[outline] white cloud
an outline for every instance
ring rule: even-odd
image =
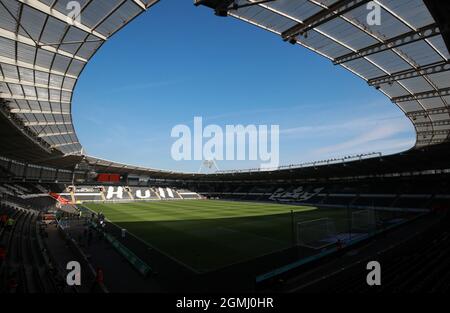
[[[389,116],[383,115],[381,116],[373,116],[355,119],[339,123],[329,124],[319,124],[306,126],[302,126],[282,129],[280,132],[281,134],[298,136],[311,136],[312,133],[314,136],[321,135],[327,135],[331,133],[342,132],[344,131],[353,132],[366,130],[369,127],[374,127],[380,124],[386,124],[390,123],[401,124],[404,128],[410,127],[411,123],[403,116]]]

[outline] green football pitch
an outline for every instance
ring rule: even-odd
[[[298,222],[318,219],[326,217],[331,218],[335,221],[337,231],[346,226],[346,210],[317,208],[312,207],[265,203],[225,201],[215,200],[182,200],[176,201],[139,202],[114,204],[108,203],[91,203],[83,205],[94,211],[103,213],[109,221],[125,229],[150,245],[182,263],[198,271],[206,271],[211,270],[288,248],[293,244],[293,226]]]

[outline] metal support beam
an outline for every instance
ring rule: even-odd
[[[68,142],[70,143],[66,143],[51,145],[51,148],[55,148],[59,147],[68,146],[72,145],[79,144],[79,142]]]
[[[39,171],[39,182],[41,182],[43,177],[43,168],[41,167]]]
[[[416,145],[420,146],[427,145],[438,144],[442,143],[446,141],[445,139],[435,139],[431,140],[418,140],[416,143]]]
[[[396,81],[427,75],[439,73],[450,70],[450,60],[438,62],[423,66],[417,69],[414,68],[397,72],[391,74],[378,77],[371,79],[369,79],[368,84],[371,86],[378,86],[385,83],[392,83]]]
[[[68,77],[76,80],[78,77],[73,75],[67,74],[63,72],[53,70],[29,63],[16,60],[13,59],[0,56],[0,63],[2,63],[19,67],[33,70],[51,74]]]
[[[19,113],[26,114],[43,114],[60,115],[71,115],[71,112],[52,111],[31,110],[27,109],[12,109],[11,108],[10,113],[15,113],[15,114]]]
[[[127,1],[125,0],[123,0],[117,4],[106,14],[104,15],[102,19],[99,20],[96,24],[92,26],[92,29],[96,29],[113,14]],[[138,0],[135,0],[133,1],[141,7],[141,9],[145,10],[145,6],[142,2]]]
[[[48,15],[65,23],[69,23],[68,22],[70,18],[62,13],[43,3],[37,0],[17,0],[20,2]],[[71,25],[85,32],[95,36],[106,41],[107,37],[98,32],[95,31],[83,24],[79,23],[75,21],[71,21]]]
[[[277,0],[248,0],[248,3],[239,4],[234,0],[194,0],[194,5],[198,6],[200,5],[204,5],[214,9],[216,16],[226,17],[232,13],[229,11],[236,11],[243,8],[260,5],[271,2],[275,1]]]
[[[340,0],[331,5],[326,9],[324,9],[315,14],[303,21],[303,23],[299,23],[290,28],[282,33],[282,38],[285,40],[290,40],[298,36],[331,20],[338,16],[342,15],[356,8],[369,2],[371,0]]]
[[[86,63],[88,61],[87,60],[81,57],[72,54],[63,50],[54,48],[53,46],[49,45],[47,45],[44,43],[35,42],[35,41],[29,38],[4,29],[0,28],[0,37],[2,37],[8,39],[28,45],[32,47],[38,48],[70,58],[73,58]]]
[[[58,180],[59,168],[56,168],[53,179],[53,181],[58,182]]]
[[[395,103],[417,100],[432,98],[438,97],[449,96],[450,94],[450,87],[442,89],[423,92],[404,96],[395,97],[390,100]]]
[[[407,116],[413,118],[413,119],[417,117],[423,116],[427,115],[425,116],[436,114],[441,114],[450,113],[450,107],[438,107],[440,108],[435,108],[424,110],[414,111],[406,113]]]
[[[442,121],[425,122],[415,123],[414,125],[417,127],[437,126],[445,126],[450,125],[450,120],[440,120]]]
[[[141,1],[143,0],[133,0],[136,4],[144,10],[147,10],[152,6],[159,2],[161,0],[156,0],[150,1],[146,4]]]
[[[442,135],[446,135],[450,134],[450,130],[438,130],[434,131],[423,131],[417,132],[417,135],[420,136],[427,136]]]
[[[28,177],[27,176],[28,163],[26,163],[23,167],[22,177],[24,178]]]
[[[340,64],[371,55],[377,53],[384,51],[393,49],[408,44],[429,38],[440,34],[440,30],[436,23],[431,24],[420,28],[416,31],[411,31],[406,33],[392,38],[380,43],[375,44],[365,48],[359,50],[336,58],[333,62],[335,65]]]
[[[449,1],[423,0],[424,4],[425,4],[434,20],[440,25],[445,27],[444,25],[450,26],[449,20],[450,12],[450,8]],[[443,34],[443,39],[447,47],[450,47],[450,32],[448,32]]]
[[[69,135],[74,134],[74,132],[62,132],[58,133],[47,133],[39,134],[38,136],[39,138],[48,137],[58,136]]]
[[[41,101],[59,103],[65,103],[69,104],[72,102],[68,101],[67,101],[55,99],[41,98],[24,96],[7,94],[5,93],[0,93],[0,97],[6,99],[22,100],[37,101]]]
[[[6,83],[21,85],[26,86],[41,88],[46,89],[59,91],[63,91],[67,92],[72,93],[72,90],[63,88],[53,87],[53,86],[36,83],[21,80],[13,79],[5,77],[1,78],[0,76],[0,81]]]
[[[73,123],[69,122],[24,122],[23,124],[28,127],[35,126],[45,126],[62,125],[70,125]]]
[[[231,7],[232,10],[237,10],[243,8],[249,7],[257,5],[261,5],[267,3],[277,1],[275,0],[247,0],[251,3],[244,4],[240,4],[234,3]]]
[[[143,2],[139,0],[133,0],[134,3],[139,6],[142,10],[146,10],[147,8]]]

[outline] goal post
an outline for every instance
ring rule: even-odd
[[[354,233],[362,233],[367,234],[373,232],[376,228],[376,226],[375,211],[370,209],[362,209],[364,210],[360,210],[352,212],[351,219],[351,232]]]
[[[329,218],[322,218],[314,220],[298,222],[297,225],[297,245],[315,249],[321,249],[325,247],[336,243],[337,239],[336,229],[335,224],[333,220]]]

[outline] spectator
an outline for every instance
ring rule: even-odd
[[[2,214],[0,217],[0,225],[1,227],[5,227],[8,219],[8,215],[6,214]]]
[[[83,232],[83,237],[86,238],[88,233],[88,227],[84,227]]]
[[[10,293],[16,293],[18,287],[18,283],[16,278],[16,274],[14,271],[9,277],[7,283],[7,292]]]
[[[6,249],[4,245],[0,245],[0,268],[6,259],[6,253],[7,253]]]
[[[87,241],[89,247],[91,245],[93,237],[91,229],[90,231],[89,229]]]
[[[103,270],[99,267],[97,267],[96,272],[96,276],[94,281],[91,287],[91,291],[89,292],[94,292],[97,286],[100,287],[103,285],[104,281],[104,277]]]
[[[96,271],[96,281],[98,285],[103,284],[104,280],[103,270],[102,269],[98,267]]]
[[[15,220],[14,219],[10,217],[10,219],[9,217],[6,224],[6,228],[9,230],[11,230],[15,222]]]

